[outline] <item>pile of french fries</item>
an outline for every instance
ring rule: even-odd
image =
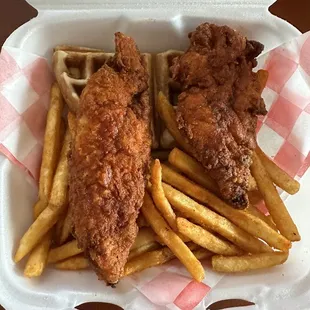
[[[296,227],[276,189],[275,184],[290,194],[295,194],[299,189],[299,183],[278,167],[259,148],[253,153],[252,176],[249,192],[251,204],[245,211],[235,209],[222,200],[217,185],[210,177],[200,163],[190,156],[190,146],[178,130],[174,110],[165,96],[160,92],[156,104],[157,111],[180,148],[175,148],[169,152],[159,152],[155,153],[141,211],[137,221],[139,232],[126,264],[123,276],[127,276],[151,267],[163,264],[175,258],[180,260],[195,280],[202,281],[204,277],[204,269],[201,263],[202,259],[211,259],[212,268],[216,271],[229,273],[246,271],[270,267],[284,263],[288,258],[291,242],[300,240],[300,236]],[[16,263],[28,255],[24,275],[28,277],[39,277],[47,264],[53,264],[55,268],[63,270],[78,270],[88,268],[89,264],[71,233],[71,225],[68,207],[68,159],[71,137],[75,135],[75,116],[69,112],[66,125],[62,117],[65,104],[61,95],[58,85],[54,84],[51,91],[51,99],[47,120],[39,187],[39,198],[34,207],[34,216],[35,220],[20,241],[14,258]],[[263,214],[253,204],[263,198],[270,215]],[[158,158],[166,162],[162,164]]]

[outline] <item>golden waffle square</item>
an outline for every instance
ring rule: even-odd
[[[75,114],[78,109],[80,96],[90,76],[100,69],[110,58],[114,56],[114,53],[107,53],[102,50],[76,46],[61,45],[54,48],[53,61],[53,68],[55,76],[61,90],[63,96],[68,105],[70,110]],[[152,148],[155,149],[158,147],[158,138],[155,132],[154,125],[154,94],[152,66],[152,55],[144,52],[143,57],[146,64],[149,75],[149,100],[151,108],[151,121],[152,143]]]
[[[156,55],[155,64],[155,98],[157,101],[158,92],[162,91],[164,95],[168,98],[171,104],[175,106],[177,105],[177,96],[179,95],[180,91],[178,83],[172,81],[170,70],[174,58],[179,56],[183,54],[183,51],[173,50],[167,50],[166,52],[160,53]],[[174,148],[175,144],[173,139],[165,127],[164,123],[160,119],[156,112],[155,114],[155,126],[158,130],[159,142],[159,147],[162,149],[169,149]]]

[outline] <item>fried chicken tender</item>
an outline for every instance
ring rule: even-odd
[[[177,115],[177,120],[179,128],[186,137],[193,148],[193,156],[204,165],[213,179],[218,183],[222,196],[236,208],[244,208],[249,204],[247,195],[252,153],[256,146],[256,130],[257,115],[266,115],[265,103],[261,97],[261,87],[256,73],[252,72],[257,63],[255,58],[263,51],[263,45],[254,41],[249,41],[239,33],[226,26],[217,26],[213,24],[206,23],[201,25],[193,32],[189,34],[190,46],[185,54],[175,58],[171,69],[173,80],[180,84],[182,91],[178,98]]]
[[[80,106],[77,115],[77,126],[76,135],[72,143],[72,152],[70,159],[69,202],[73,225],[73,232],[78,242],[78,246],[84,250],[100,279],[104,279],[109,284],[116,284],[121,277],[131,247],[136,237],[138,230],[136,220],[143,201],[146,177],[149,167],[151,143],[150,125],[150,105],[148,97],[148,76],[145,63],[133,39],[117,32],[115,36],[116,53],[113,59],[91,77],[81,95]]]

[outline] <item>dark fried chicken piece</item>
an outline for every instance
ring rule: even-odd
[[[206,23],[201,25],[193,32],[189,34],[191,45],[185,54],[176,58],[171,68],[173,80],[181,85],[182,92],[179,96],[177,111],[177,120],[180,130],[188,139],[193,149],[193,154],[197,160],[201,162],[214,180],[218,183],[223,198],[237,208],[245,208],[248,204],[247,194],[252,152],[256,145],[256,136],[255,132],[257,120],[257,116],[266,114],[265,105],[261,96],[261,87],[256,73],[251,71],[257,64],[255,59],[263,49],[263,45],[254,41],[249,41],[239,33],[226,26],[219,27],[213,24]]]
[[[105,280],[110,284],[115,284],[120,279],[131,247],[136,237],[138,229],[136,222],[138,213],[143,201],[146,174],[148,170],[150,156],[151,138],[149,126],[150,120],[150,104],[148,100],[148,76],[145,64],[132,38],[116,33],[115,37],[116,55],[108,65],[104,65],[100,70],[91,77],[81,95],[80,106],[77,116],[77,129],[76,136],[72,144],[72,151],[70,164],[69,200],[72,216],[74,234],[78,241],[78,246],[84,249],[100,278]]]

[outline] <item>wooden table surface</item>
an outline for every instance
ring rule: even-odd
[[[36,16],[37,12],[23,0],[0,0],[0,45],[1,47],[5,39],[9,36],[11,32],[30,19]],[[298,28],[302,32],[310,31],[310,19],[309,15],[310,11],[310,0],[277,0],[277,2],[271,6],[270,11],[274,14],[286,20]],[[108,304],[92,303],[88,304],[80,305],[77,309],[84,310],[116,310],[122,308]],[[213,310],[220,309],[224,309],[223,307],[243,305],[241,301],[235,300],[236,301],[231,301],[213,308]],[[3,309],[0,304],[0,310]],[[12,309],[15,310],[21,310],[19,309]]]

